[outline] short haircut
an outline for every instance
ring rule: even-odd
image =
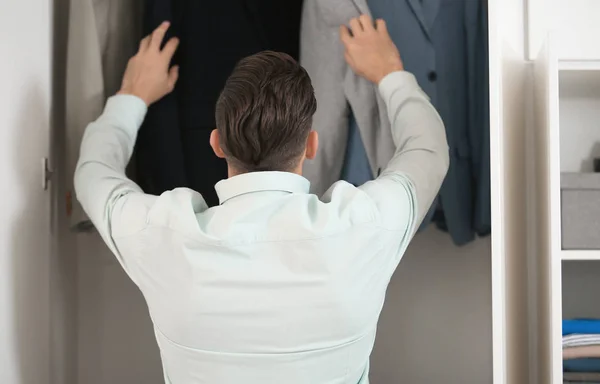
[[[220,144],[231,167],[241,172],[268,171],[291,171],[297,166],[306,148],[306,142],[312,126],[312,119],[317,107],[314,91],[309,75],[292,57],[284,53],[264,51],[241,60],[236,66],[226,83],[216,105],[216,123],[220,138]]]

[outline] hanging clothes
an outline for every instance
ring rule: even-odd
[[[209,144],[210,133],[215,127],[215,104],[226,80],[239,60],[245,57],[264,50],[273,50],[287,53],[296,58],[298,54],[300,20],[302,0],[283,1],[275,0],[243,0],[200,2],[192,0],[146,0],[145,30],[148,34],[164,20],[172,21],[169,36],[178,36],[180,44],[173,63],[180,65],[180,75],[175,91],[150,107],[136,144],[137,179],[146,193],[157,194],[179,187],[188,187],[201,193],[210,206],[219,203],[214,187],[217,182],[227,177],[227,166],[225,161],[216,157]]]
[[[360,132],[353,113],[350,113],[349,120],[348,140],[341,179],[350,183],[355,186],[359,186],[369,181],[374,179],[370,167],[366,152],[360,136]],[[437,197],[418,230],[419,231],[424,230],[430,222],[435,212],[437,205]]]
[[[467,45],[473,46],[473,54],[469,54],[469,72],[474,74],[470,82],[470,112],[469,121],[471,146],[473,150],[472,159],[473,163],[474,181],[476,192],[474,223],[474,229],[479,236],[488,236],[491,232],[491,183],[490,140],[489,67],[488,14],[488,0],[482,0],[480,5],[475,24],[472,28],[478,31],[475,35],[469,34],[470,38],[475,40]]]
[[[374,177],[371,170],[368,159],[360,133],[359,128],[353,113],[350,110],[348,133],[348,139],[343,167],[341,179],[347,181],[355,186],[359,186],[373,179]]]
[[[128,61],[136,52],[141,34],[141,16],[143,5],[142,0],[71,0],[68,33],[66,84],[66,160],[68,180],[66,202],[67,215],[72,231],[88,231],[94,228],[73,194],[73,176],[78,158],[82,136],[87,124],[99,117],[103,110],[106,100],[120,89],[122,77]]]
[[[300,61],[311,77],[319,107],[313,119],[313,128],[320,134],[319,152],[315,160],[304,162],[304,174],[311,182],[311,192],[321,196],[334,183],[339,180],[342,171],[347,145],[350,110],[352,110],[361,134],[372,175],[378,175],[391,158],[395,150],[384,104],[377,92],[376,87],[366,80],[355,75],[344,61],[344,49],[339,39],[339,26],[362,13],[369,13],[365,0],[305,0],[302,19],[300,53]]]
[[[389,123],[371,84],[357,77],[343,61],[338,43],[333,29],[363,12],[386,21],[388,29],[402,56],[406,70],[413,73],[438,110],[446,126],[451,158],[450,169],[440,193],[440,202],[444,215],[436,215],[440,226],[447,228],[456,244],[464,244],[474,239],[475,233],[488,234],[490,226],[489,177],[489,119],[487,79],[487,9],[484,1],[428,0],[340,0],[331,1],[307,0],[303,20],[301,61],[313,79],[319,107],[314,120],[314,127],[320,134],[321,152],[316,160],[305,165],[305,174],[314,185],[314,192],[320,194],[333,183],[338,175],[353,182],[365,178],[360,142],[364,143],[364,148],[372,174],[376,176],[390,159]],[[355,117],[357,124],[348,129]],[[348,131],[356,136],[348,138]],[[343,164],[346,154],[347,166]],[[345,148],[347,142],[353,146]],[[427,217],[433,216],[433,209]]]

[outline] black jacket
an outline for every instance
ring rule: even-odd
[[[139,133],[136,148],[136,168],[138,181],[146,193],[157,194],[179,187],[188,187],[201,193],[210,206],[219,204],[214,188],[215,183],[227,177],[226,161],[216,158],[209,144],[210,133],[215,127],[215,104],[227,78],[239,60],[252,54],[265,50],[286,52],[297,59],[299,48],[299,34],[302,0],[145,0],[144,34],[148,34],[163,21],[168,20],[171,24],[168,37],[179,36],[180,44],[173,63],[180,65],[180,75],[175,91],[150,107],[147,116]]]

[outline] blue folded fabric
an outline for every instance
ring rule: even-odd
[[[573,320],[562,320],[562,332],[563,336],[571,334],[600,334],[600,319],[577,319]]]
[[[563,360],[563,370],[566,372],[600,372],[600,358],[591,358],[589,359],[577,359]]]

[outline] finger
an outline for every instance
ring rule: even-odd
[[[387,27],[386,22],[382,19],[377,19],[375,23],[377,31],[381,32],[382,33],[386,33],[387,35]]]
[[[151,36],[149,35],[145,37],[140,41],[139,50],[139,52],[145,51],[148,47],[150,42]]]
[[[339,30],[340,38],[340,39],[344,45],[347,45],[352,39],[352,37],[350,31],[347,26],[343,25],[341,25]]]
[[[179,39],[174,37],[174,38],[169,39],[169,40],[163,49],[162,52],[169,60],[170,61],[175,53],[179,44]]]
[[[179,75],[179,66],[175,65],[169,70],[168,81],[168,85],[170,90],[173,90],[177,82]]]
[[[159,50],[164,39],[164,37],[169,27],[170,23],[168,22],[163,22],[160,26],[153,31],[151,38],[150,47]]]
[[[361,22],[362,27],[364,31],[372,31],[375,29],[374,26],[372,18],[369,15],[365,14],[364,14],[359,17],[359,21]]]
[[[358,18],[354,18],[350,20],[349,24],[353,35],[355,36],[360,33],[363,32],[363,29],[361,24]]]

